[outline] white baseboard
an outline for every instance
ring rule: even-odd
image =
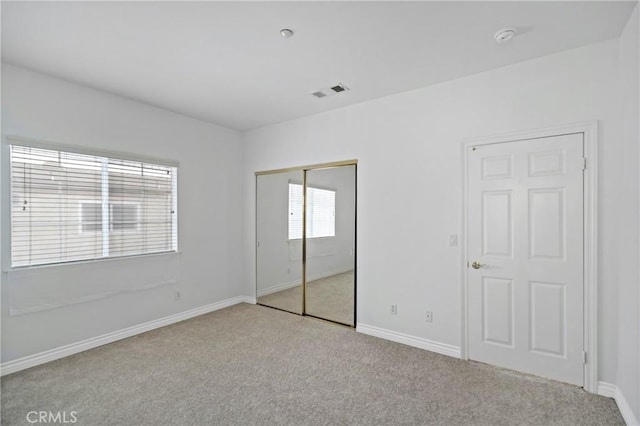
[[[603,396],[607,397],[614,398],[617,390],[617,386],[606,382],[600,382],[602,381],[598,382],[597,390],[597,394]]]
[[[242,296],[242,302],[250,304],[257,304],[257,298],[252,296]]]
[[[139,334],[172,324],[221,309],[240,303],[251,303],[255,304],[255,298],[246,296],[241,296],[218,302],[207,305],[127,328],[49,350],[36,354],[3,363],[0,366],[0,376],[6,375],[55,360]]]
[[[604,382],[598,382],[598,386],[597,393],[600,395],[613,398],[616,402],[617,405],[626,424],[630,426],[635,426],[640,425],[640,423],[633,412],[626,398],[616,385]]]
[[[441,354],[457,358],[460,358],[461,355],[459,347],[434,341],[381,328],[359,323],[356,327],[356,331],[365,334],[385,339]]]

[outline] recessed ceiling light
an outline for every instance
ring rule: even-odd
[[[281,29],[280,31],[280,35],[284,38],[289,38],[293,36],[293,31],[290,29]]]
[[[515,29],[511,28],[505,28],[495,33],[494,37],[495,37],[497,43],[501,44],[502,43],[508,42],[510,40],[514,37],[516,33]]]

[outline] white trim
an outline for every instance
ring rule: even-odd
[[[94,258],[90,259],[73,261],[53,263],[42,264],[27,266],[11,267],[2,269],[2,272],[9,273],[16,271],[31,270],[54,268],[62,268],[77,265],[106,262],[114,261],[118,261],[126,259],[136,259],[146,257],[151,257],[167,255],[182,255],[181,251],[170,251],[154,252],[130,255],[99,258]]]
[[[640,424],[624,395],[616,385],[605,382],[598,382],[597,387],[597,393],[602,396],[609,397],[614,399],[626,424],[630,426],[632,425],[636,426]]]
[[[179,168],[175,167],[172,174],[172,238],[172,246],[173,250],[178,251],[179,246],[178,235],[178,173],[178,169]]]
[[[137,325],[91,338],[78,342],[56,348],[3,363],[0,366],[0,376],[6,375],[65,357],[123,339],[185,320],[241,303],[256,303],[253,298],[245,296],[237,297],[210,304]]]
[[[587,160],[586,169],[584,173],[584,268],[584,284],[585,288],[584,309],[584,349],[589,354],[585,366],[585,379],[584,388],[588,391],[593,393],[597,392],[598,380],[599,347],[598,340],[598,214],[598,123],[594,121],[580,124],[584,134],[584,155]]]
[[[598,121],[590,121],[538,129],[514,132],[498,135],[469,139],[462,142],[462,164],[463,186],[461,219],[462,223],[461,278],[461,344],[460,351],[462,359],[468,359],[468,305],[467,282],[468,242],[467,238],[468,220],[467,212],[468,182],[467,170],[468,166],[467,152],[471,146],[501,143],[578,133],[584,133],[584,155],[587,160],[587,167],[584,173],[584,258],[584,349],[588,354],[584,370],[584,389],[595,394],[598,389],[598,281],[598,243],[597,206],[598,194],[597,190],[598,168]]]
[[[460,348],[455,346],[422,338],[381,328],[360,323],[358,323],[355,330],[360,333],[388,340],[437,353],[457,358],[460,358]]]
[[[462,183],[463,187],[461,204],[462,208],[461,213],[461,229],[460,240],[461,248],[460,252],[461,284],[461,310],[460,308],[461,317],[460,328],[461,326],[460,353],[460,358],[464,360],[469,360],[468,347],[468,326],[467,321],[468,305],[467,282],[468,277],[467,254],[468,247],[467,214],[468,185],[467,181],[468,159],[468,144],[464,143],[460,145],[462,160]]]
[[[597,393],[598,395],[607,397],[614,398],[617,391],[617,386],[613,384],[605,382],[598,382]]]
[[[242,296],[242,303],[253,304],[253,305],[257,304],[257,300],[255,297],[251,296]]]

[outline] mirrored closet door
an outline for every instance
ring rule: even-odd
[[[355,261],[355,165],[321,169],[307,170],[306,207],[306,292],[305,314],[354,326],[355,286],[354,269]]]
[[[292,202],[302,204],[302,194],[298,194],[298,199],[291,200],[291,185],[302,185],[303,179],[303,171],[293,171],[289,172],[257,175],[256,185],[257,193],[256,201],[257,271],[256,281],[257,285],[257,303],[298,314],[303,314],[302,259],[302,239],[291,234],[293,225],[295,232],[302,229],[302,217],[291,217],[290,212]]]
[[[356,161],[293,169],[256,173],[256,266],[257,300],[259,304],[298,314],[311,316],[350,326],[355,326],[356,286]]]

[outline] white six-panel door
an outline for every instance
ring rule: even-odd
[[[467,177],[468,272],[467,277],[468,311],[468,354],[471,359],[579,385],[584,383],[583,311],[583,133],[469,147]]]

